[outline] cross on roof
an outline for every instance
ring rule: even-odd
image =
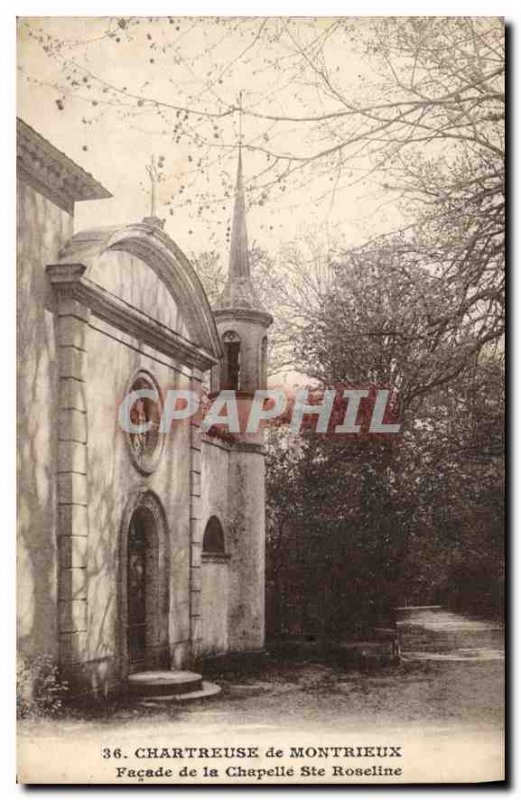
[[[153,154],[150,160],[150,164],[146,166],[146,170],[149,176],[150,180],[150,217],[156,217],[157,194],[156,189],[157,184],[160,180],[160,173]]]

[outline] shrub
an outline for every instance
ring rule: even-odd
[[[52,656],[44,654],[40,654],[30,657],[25,657],[20,660],[17,671],[17,713],[20,718],[33,718],[43,716],[51,716],[57,713],[61,708],[64,695],[68,688],[66,682],[60,679],[57,665]]]

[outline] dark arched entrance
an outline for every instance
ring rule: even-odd
[[[127,573],[127,617],[129,672],[147,668],[147,634],[150,628],[153,609],[152,585],[156,568],[155,562],[157,559],[155,525],[151,513],[145,508],[137,508],[133,514],[129,525]]]
[[[169,660],[168,647],[168,551],[166,545],[166,524],[160,503],[152,493],[145,492],[137,496],[125,515],[123,532],[121,597],[122,637],[121,646],[123,674],[152,669],[168,667]]]

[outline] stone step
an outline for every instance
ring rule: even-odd
[[[192,701],[200,700],[218,695],[221,691],[221,687],[214,683],[203,681],[201,689],[195,691],[182,694],[160,695],[147,697],[141,696],[138,701],[139,706],[150,708],[160,708],[170,704],[177,704]]]
[[[194,672],[177,670],[173,671],[154,671],[150,670],[131,674],[128,678],[128,685],[130,693],[142,698],[184,696],[203,690],[203,676]]]

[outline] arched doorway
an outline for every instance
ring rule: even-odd
[[[168,626],[168,548],[166,544],[166,524],[162,508],[157,498],[150,492],[138,494],[129,505],[123,521],[121,560],[122,571],[121,580],[121,651],[123,675],[145,670],[169,667]]]
[[[156,554],[154,523],[151,513],[145,508],[137,508],[133,514],[129,525],[127,573],[127,626],[129,671],[133,672],[146,668],[148,659],[147,647],[153,612],[152,582],[154,578]]]

